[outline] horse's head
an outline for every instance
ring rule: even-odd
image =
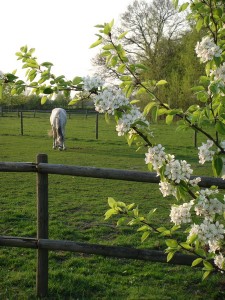
[[[57,137],[56,144],[59,150],[62,150],[63,148],[63,136],[62,135],[58,135]]]

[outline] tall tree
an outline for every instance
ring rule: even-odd
[[[170,0],[154,0],[150,2],[143,0],[135,0],[128,6],[126,11],[121,15],[120,26],[116,30],[115,34],[119,34],[128,31],[128,33],[123,40],[123,46],[129,56],[129,60],[138,61],[145,65],[148,69],[145,74],[146,80],[156,80],[165,79],[169,84],[158,91],[158,96],[166,103],[173,105],[178,105],[184,108],[189,106],[193,99],[193,97],[190,91],[190,87],[196,83],[203,67],[201,66],[194,53],[195,44],[199,38],[199,35],[188,22],[185,15],[175,10]],[[111,67],[106,68],[105,63],[105,58],[98,55],[92,63],[99,66],[99,73],[104,74],[104,78],[107,77],[115,79],[117,76],[116,70]]]

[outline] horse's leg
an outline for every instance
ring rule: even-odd
[[[56,129],[52,127],[53,137],[53,149],[56,149],[56,142],[57,136]]]
[[[65,129],[63,129],[62,132],[62,140],[63,150],[66,150],[65,141]]]

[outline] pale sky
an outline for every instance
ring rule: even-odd
[[[55,75],[65,75],[67,79],[72,79],[76,76],[87,76],[93,69],[91,65],[91,58],[95,56],[97,49],[90,49],[90,45],[98,39],[96,35],[99,29],[94,27],[95,25],[110,22],[113,18],[117,26],[120,14],[126,11],[128,5],[133,3],[133,0],[66,0],[62,1],[52,0],[13,0],[9,1],[1,1],[0,9],[1,11],[1,28],[0,39],[1,43],[0,50],[0,70],[5,73],[11,72],[15,69],[20,70],[22,66],[21,61],[17,61],[15,53],[19,51],[20,47],[26,45],[30,48],[36,48],[35,55],[38,59],[39,63],[46,61],[52,62],[54,66],[53,70]]]

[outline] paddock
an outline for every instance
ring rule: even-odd
[[[111,196],[127,203],[135,202],[140,205],[140,209],[145,212],[158,206],[158,214],[152,219],[160,225],[161,220],[169,226],[168,214],[167,210],[171,201],[163,199],[160,194],[156,183],[137,182],[120,180],[76,176],[72,174],[68,176],[62,176],[58,174],[49,174],[49,241],[67,240],[75,242],[143,249],[151,249],[162,251],[165,247],[163,239],[151,238],[143,246],[140,242],[140,234],[128,226],[118,228],[115,220],[104,221],[104,212],[108,209],[107,197]],[[106,293],[106,298],[111,296],[127,298],[143,297],[148,293],[160,295],[161,299],[165,298],[175,290],[184,296],[192,293],[188,286],[194,286],[198,281],[198,289],[202,295],[207,294],[210,284],[201,281],[201,271],[182,266],[178,267],[158,262],[145,262],[134,259],[123,258],[106,258],[88,253],[68,252],[61,249],[54,251],[49,249],[49,293],[57,299],[57,295],[68,297],[95,299]],[[37,152],[48,154],[49,165],[59,164],[100,168],[127,170],[132,172],[147,171],[144,161],[144,151],[136,152],[136,146],[128,147],[123,138],[117,137],[113,124],[106,124],[103,115],[102,122],[100,117],[100,135],[98,141],[95,137],[86,138],[84,130],[79,138],[75,138],[75,133],[72,124],[73,116],[68,121],[69,126],[68,149],[63,152],[51,150],[52,139],[46,135],[43,138],[42,133],[46,133],[46,123],[49,127],[48,113],[46,119],[26,117],[25,122],[32,121],[33,129],[29,127],[30,133],[22,135],[14,130],[9,134],[2,132],[7,117],[0,118],[0,122],[4,121],[3,127],[0,127],[0,161],[7,162],[19,162],[35,166],[35,159]],[[36,172],[0,172],[1,182],[0,188],[1,202],[0,224],[2,236],[11,236],[24,237],[23,243],[27,238],[34,245],[36,241],[37,230],[36,185]],[[27,248],[7,247],[1,247],[0,258],[2,267],[0,274],[3,289],[0,294],[2,299],[16,295],[21,298],[35,295],[36,268],[36,250]],[[167,148],[174,150],[182,158],[185,154],[195,163],[194,156],[196,151],[192,144],[192,134],[186,136],[188,143],[185,147],[180,140],[173,147],[171,138],[167,139],[169,127],[159,125],[159,131],[165,133],[165,141]],[[84,116],[79,128],[83,128],[91,119]],[[218,277],[214,277],[209,281],[214,287],[219,281]],[[205,174],[203,166],[198,171]],[[178,287],[177,280],[183,282]],[[11,121],[7,126],[14,126]],[[13,118],[9,117],[7,122]],[[164,289],[159,288],[164,285]]]

